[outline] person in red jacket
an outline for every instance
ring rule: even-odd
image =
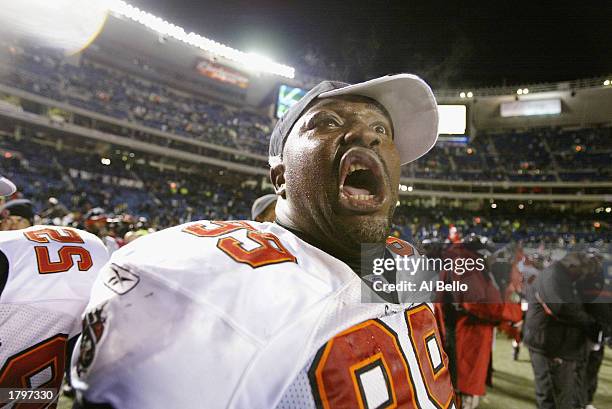
[[[491,243],[485,238],[474,235],[470,235],[464,239],[462,244],[454,245],[447,250],[445,257],[455,260],[455,266],[468,264],[465,260],[472,259],[474,265],[481,265],[485,268],[457,269],[445,272],[446,280],[457,281],[468,286],[466,291],[454,293],[454,304],[456,312],[456,321],[454,329],[455,351],[455,369],[456,380],[454,384],[461,398],[462,408],[469,409],[477,408],[479,401],[479,397],[485,395],[487,374],[491,357],[494,331],[494,327],[503,321],[512,321],[515,317],[504,306],[501,293],[495,280],[488,267],[489,259],[494,250]],[[475,262],[480,259],[480,263]]]

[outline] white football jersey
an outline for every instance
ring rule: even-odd
[[[0,388],[59,388],[64,374],[66,348],[68,340],[80,332],[81,315],[87,305],[92,285],[99,270],[108,260],[109,256],[101,240],[89,233],[75,229],[49,226],[36,226],[21,230],[0,232],[0,249],[8,262],[8,274],[0,278]]]
[[[379,408],[384,407],[445,408],[453,406],[454,397],[447,362],[431,307],[426,304],[361,303],[362,280],[346,264],[302,240],[277,224],[238,221],[224,222],[198,221],[171,228],[138,239],[115,253],[96,281],[85,317],[79,348],[73,355],[72,380],[81,397],[89,402],[110,404],[115,408],[141,409],[168,408]],[[392,238],[394,246],[413,251],[407,243]]]

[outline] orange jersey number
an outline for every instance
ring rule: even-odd
[[[6,360],[6,362],[0,370],[0,388],[50,388],[59,390],[63,379],[67,344],[67,335],[63,334],[58,334],[14,355]],[[56,404],[43,403],[39,404],[31,403],[25,404],[17,404],[14,409],[21,408],[37,409],[40,408],[55,408]],[[40,384],[33,384],[38,377]]]
[[[375,400],[375,407],[390,408],[418,408],[422,407],[415,392],[415,377],[420,378],[427,388],[427,400],[440,409],[452,407],[454,394],[448,370],[448,360],[441,346],[441,342],[433,314],[426,305],[405,311],[405,319],[412,348],[416,357],[418,369],[410,367],[397,333],[380,320],[372,319],[352,327],[335,336],[320,349],[309,370],[309,378],[318,408],[332,409],[339,408],[369,408]],[[380,385],[377,393],[367,386],[368,373],[380,373],[385,385]],[[380,387],[386,389],[386,400],[382,403]]]
[[[246,238],[258,246],[251,249],[247,249],[242,242],[235,238],[230,236],[222,237],[217,240],[217,247],[234,260],[239,263],[247,264],[254,268],[286,262],[296,262],[296,258],[286,249],[275,235],[258,231],[248,223],[243,221],[213,221],[209,225],[199,224],[194,224],[187,227],[182,231],[201,237],[217,237],[241,230],[246,230]]]
[[[47,274],[65,272],[71,269],[74,265],[74,256],[78,257],[77,266],[80,271],[88,271],[93,265],[93,261],[90,252],[82,246],[69,245],[63,246],[58,250],[58,261],[52,261],[50,252],[47,246],[41,245],[34,247],[39,271],[40,274]],[[54,242],[62,243],[83,244],[84,241],[77,231],[72,229],[47,227],[47,228],[24,232],[25,237],[31,241],[42,244]]]

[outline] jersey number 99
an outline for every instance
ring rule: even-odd
[[[323,409],[358,408],[362,409],[377,408],[399,408],[414,409],[433,406],[439,409],[451,408],[454,404],[454,394],[448,370],[448,360],[441,347],[441,343],[434,316],[426,304],[406,311],[403,318],[408,329],[408,336],[414,356],[413,365],[410,364],[397,333],[378,319],[369,320],[350,328],[335,336],[320,349],[309,370],[309,376],[317,407]],[[418,377],[418,383],[425,386],[425,395],[416,393]],[[429,402],[424,405],[418,399],[424,399]]]
[[[199,237],[215,237],[226,236],[217,239],[217,247],[235,261],[239,263],[247,264],[254,268],[262,267],[268,265],[286,262],[296,262],[296,258],[286,249],[275,235],[268,233],[258,231],[248,223],[244,221],[214,221],[206,225],[198,223],[186,227],[183,231]],[[255,247],[251,249],[246,248],[244,243],[233,237],[229,236],[229,234],[240,230],[246,230],[246,237]]]

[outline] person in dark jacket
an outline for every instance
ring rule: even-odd
[[[534,373],[537,405],[541,409],[569,409],[574,407],[577,361],[584,359],[588,338],[599,332],[599,327],[594,319],[586,310],[582,300],[575,291],[575,282],[601,269],[601,260],[586,253],[570,253],[544,270],[536,280],[534,290],[526,318],[524,343],[528,346]]]
[[[604,339],[608,337],[612,334],[612,304],[609,303],[609,297],[596,300],[596,295],[600,292],[603,287],[603,271],[595,277],[588,277],[580,282],[578,282],[578,293],[584,301],[588,302],[585,306],[586,311],[595,319],[600,326],[600,330],[596,339],[590,339],[589,341],[582,361],[578,361],[576,370],[577,374],[575,405],[576,407],[588,409],[595,409],[592,404],[597,387],[598,375],[604,356]]]

